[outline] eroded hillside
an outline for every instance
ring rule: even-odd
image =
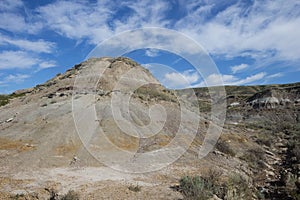
[[[22,199],[48,199],[56,195],[61,197],[71,190],[75,191],[81,199],[208,199],[299,199],[299,181],[300,87],[299,83],[283,85],[255,86],[226,86],[227,113],[226,121],[220,138],[214,149],[204,159],[198,159],[198,153],[211,121],[211,103],[209,90],[204,88],[176,91],[166,89],[145,69],[135,62],[127,58],[93,58],[80,64],[44,83],[33,88],[17,91],[13,95],[1,97],[0,118],[0,199],[18,198]],[[128,102],[128,113],[121,102],[117,101],[113,104],[120,108],[122,118],[117,118],[111,108],[112,98],[130,94]],[[132,91],[127,91],[126,82],[120,82],[121,76],[129,71],[127,78],[143,83],[152,82]],[[97,73],[80,79],[75,78],[91,69],[103,74],[94,87],[85,87],[98,77]],[[191,100],[184,110],[178,96],[190,99],[193,91],[197,97],[196,101]],[[155,110],[148,112],[156,104],[162,105],[166,120],[162,119],[163,114]],[[119,127],[126,120],[136,125]],[[179,157],[178,149],[189,148]],[[129,173],[133,166],[136,172],[148,171],[146,173]],[[151,125],[151,117],[158,119]],[[86,134],[78,135],[78,131],[86,131]],[[88,115],[90,111],[94,110],[96,115]],[[192,123],[196,118],[200,123]],[[127,153],[121,155],[119,149]],[[78,121],[82,125],[76,128]],[[84,124],[96,127],[92,129]],[[104,138],[111,143],[103,142]],[[182,121],[182,115],[187,119]],[[194,140],[190,143],[192,136]]]

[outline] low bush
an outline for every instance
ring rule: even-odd
[[[228,142],[221,140],[219,140],[216,146],[217,149],[222,152],[231,156],[235,156],[236,154],[237,153],[233,150]]]
[[[179,189],[182,193],[187,199],[196,200],[205,200],[211,198],[213,195],[212,186],[210,182],[203,178],[199,176],[192,177],[188,176],[186,176],[180,179],[180,184]]]
[[[227,192],[225,198],[226,199],[234,200],[238,200],[242,199],[245,200],[251,200],[252,198],[252,191],[249,187],[249,182],[239,174],[231,174],[228,179],[227,184]]]
[[[137,192],[141,191],[141,185],[140,187],[137,183],[137,185],[132,185],[128,186],[128,188],[130,191]]]
[[[180,179],[180,184],[178,190],[184,195],[185,199],[192,200],[206,200],[210,198],[215,194],[220,197],[223,198],[223,197],[225,193],[224,191],[225,187],[223,186],[218,185],[217,183],[213,183],[210,179],[197,176],[192,177],[190,176],[185,176]]]
[[[256,149],[250,149],[243,154],[243,156],[241,156],[241,159],[245,160],[249,165],[249,166],[257,170],[264,167],[265,158],[265,154],[263,150],[259,148],[254,148]]]
[[[9,103],[9,99],[10,99],[8,95],[0,95],[0,106],[3,106]]]

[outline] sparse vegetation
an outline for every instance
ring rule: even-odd
[[[141,191],[141,186],[137,185],[139,184],[134,185],[130,184],[132,185],[128,186],[128,188],[130,191],[137,192]]]
[[[181,177],[180,182],[179,191],[187,198],[185,199],[194,200],[206,200],[212,197],[213,195],[212,183],[210,181],[199,176],[193,176],[195,177],[188,176],[186,176],[182,178]]]
[[[223,185],[219,185],[217,180],[217,176],[212,179],[208,177],[194,176],[185,176],[180,179],[179,183],[180,183],[178,190],[184,195],[185,199],[192,200],[206,200],[212,197],[213,197],[214,194],[218,196],[219,197],[223,198],[225,194],[225,186]]]
[[[203,177],[199,176],[185,176],[180,179],[180,184],[178,190],[184,195],[185,199],[192,200],[206,200],[212,198],[214,194],[219,198],[229,200],[239,200],[241,199],[248,200],[252,199],[253,190],[248,186],[250,185],[249,181],[239,174],[234,173],[230,175],[225,183],[221,183],[220,178],[219,180],[220,175],[221,175],[219,171],[211,170],[208,172],[208,176]]]
[[[235,156],[236,154],[236,152],[234,151],[229,143],[225,141],[220,139],[217,144],[216,147],[218,150],[222,152],[231,156]]]
[[[126,57],[118,57],[114,59],[112,63],[116,62],[121,61],[127,64],[127,65],[136,66],[139,64],[134,61]]]
[[[15,194],[17,195],[12,195],[10,198],[13,200],[18,200],[26,198],[25,197],[25,195],[23,194]]]
[[[176,98],[173,93],[167,92],[159,91],[159,89],[152,86],[145,86],[138,88],[135,92],[135,93],[140,99],[145,100],[159,100],[166,101],[177,102]]]
[[[15,94],[17,93],[11,93],[13,94],[5,95],[0,95],[0,107],[5,105],[9,103],[11,99],[19,97],[25,96],[25,93]]]
[[[246,151],[241,158],[247,162],[248,162],[249,166],[254,169],[257,170],[258,170],[264,167],[265,158],[265,154],[262,149],[258,148],[254,148]]]
[[[240,199],[247,200],[251,200],[252,198],[252,191],[249,187],[249,181],[248,181],[243,177],[239,174],[238,174],[234,173],[236,174],[232,174],[228,177],[227,186],[227,192],[225,198],[225,199],[232,200],[242,200]]]
[[[265,145],[269,147],[273,146],[272,145],[272,134],[269,134],[261,133],[257,135],[257,137],[256,142],[260,145]]]
[[[0,95],[0,106],[3,106],[9,103],[9,99],[10,99],[8,95]]]
[[[51,188],[52,189],[45,188],[45,190],[49,192],[50,196],[49,200],[79,200],[80,198],[80,197],[79,193],[78,193],[73,190],[69,190],[67,194],[60,196],[57,191]]]
[[[211,102],[205,101],[198,101],[199,111],[202,112],[211,112]]]
[[[72,190],[68,191],[68,193],[64,195],[59,199],[63,200],[79,200],[80,198],[79,199],[79,194],[76,192]]]

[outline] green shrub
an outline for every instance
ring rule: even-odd
[[[7,95],[0,95],[0,106],[3,106],[9,103],[9,96]]]
[[[212,184],[207,180],[199,176],[192,177],[188,176],[186,176],[180,179],[180,184],[179,188],[182,193],[187,199],[196,200],[206,200],[212,197],[213,195]]]
[[[0,95],[0,107],[5,105],[9,103],[11,101],[9,100],[15,98],[25,96],[25,93],[21,93],[19,94],[11,93],[13,94],[5,95]]]
[[[218,177],[215,177],[212,179],[208,177],[202,178],[204,177],[196,176],[193,177],[189,176],[185,176],[180,179],[180,184],[178,188],[179,191],[184,195],[185,199],[194,200],[206,200],[212,197],[213,197],[214,194],[221,198],[225,197],[225,193],[226,187],[222,185],[218,185],[217,181]],[[212,176],[216,174],[214,173],[208,173]]]

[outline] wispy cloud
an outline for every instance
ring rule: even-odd
[[[73,39],[87,39],[92,44],[97,44],[103,40],[108,38],[113,35],[122,31],[134,29],[142,27],[166,27],[170,21],[165,20],[166,13],[169,9],[169,2],[156,0],[154,1],[147,0],[139,1],[123,1],[120,6],[120,2],[106,0],[104,1],[99,1],[96,3],[91,3],[87,4],[82,1],[58,1],[54,3],[46,5],[37,9],[38,12],[45,25],[45,28],[51,29],[64,36]],[[119,12],[121,7],[128,10],[128,15],[118,18]]]
[[[176,89],[181,88],[185,88],[190,87],[194,84],[200,79],[200,74],[193,70],[187,70],[181,73],[177,72],[166,73],[164,76],[164,78],[162,81],[163,84],[169,88],[174,88]]]
[[[248,64],[244,64],[243,62],[243,64],[232,66],[230,67],[232,71],[234,74],[247,68],[248,66]]]
[[[20,0],[3,0],[1,1],[0,10],[0,28],[9,31],[16,33],[29,33],[31,34],[36,33],[41,30],[43,26],[42,23],[40,23],[38,19],[32,18],[26,18],[26,15],[23,15],[22,12],[25,12],[25,7],[24,3]]]
[[[245,77],[246,78],[240,78],[236,76],[232,75],[220,74],[212,74],[205,78],[205,81],[201,81],[200,83],[193,85],[193,87],[206,87],[207,85],[211,86],[215,86],[222,85],[219,83],[223,83],[223,85],[238,85],[253,84],[257,84],[257,81],[261,81],[262,83],[262,79],[268,75],[264,72],[262,72],[260,73]]]
[[[31,56],[31,55],[23,51],[4,51],[0,53],[0,69],[12,69],[21,68],[19,69],[29,68],[39,63],[39,59]]]
[[[39,70],[49,68],[55,67],[58,65],[53,61],[44,61],[40,63],[39,64]]]
[[[14,32],[17,32],[24,31],[26,27],[26,24],[24,19],[21,15],[13,13],[3,12],[1,12],[0,15],[0,28],[6,30]]]
[[[272,59],[273,62],[282,61],[299,60],[299,56],[294,50],[300,48],[300,40],[296,38],[300,35],[300,29],[296,28],[300,26],[300,9],[299,11],[300,2],[296,1],[287,1],[279,0],[277,1],[264,1],[262,6],[262,2],[256,1],[246,4],[240,1],[230,6],[220,10],[215,16],[210,17],[211,11],[218,10],[218,4],[212,4],[213,8],[207,10],[208,14],[204,12],[201,14],[193,14],[199,10],[190,9],[189,12],[192,13],[193,18],[189,16],[178,21],[176,27],[180,30],[191,36],[201,43],[210,53],[223,56],[229,58],[240,56],[245,52],[259,63],[262,59]],[[203,22],[202,26],[194,26],[197,21]],[[273,53],[267,57],[263,56],[271,51]],[[201,0],[197,5],[201,5]]]
[[[112,35],[112,30],[106,22],[112,15],[113,11],[109,8],[108,1],[102,1],[102,3],[86,4],[82,2],[78,1],[56,1],[55,3],[49,4],[38,8],[37,10],[43,22],[45,27],[58,33],[66,37],[73,39],[88,39],[91,43],[96,44],[102,40]]]
[[[11,74],[9,75],[4,78],[5,83],[6,82],[14,82],[18,83],[22,82],[26,79],[30,77],[30,75],[23,74],[19,74],[13,75]]]
[[[145,55],[149,57],[157,57],[159,55],[159,51],[155,49],[148,49],[145,51]]]
[[[278,78],[284,76],[284,74],[282,73],[277,73],[270,75],[266,78],[271,79]]]
[[[55,46],[55,43],[42,40],[33,41],[29,40],[21,39],[15,39],[5,36],[4,35],[0,33],[0,44],[8,45],[12,45],[17,47],[23,50],[33,51],[39,53],[51,53],[53,50]]]
[[[8,84],[18,84],[24,82],[24,80],[29,78],[32,76],[25,74],[14,74],[16,75],[11,74],[9,75],[8,75],[0,79],[0,86],[2,86],[2,87],[7,85]]]
[[[4,52],[0,52],[0,70],[7,69],[30,69],[30,68],[39,70],[56,66],[56,62],[51,60],[45,61],[37,56],[31,53],[24,51],[2,51]]]

